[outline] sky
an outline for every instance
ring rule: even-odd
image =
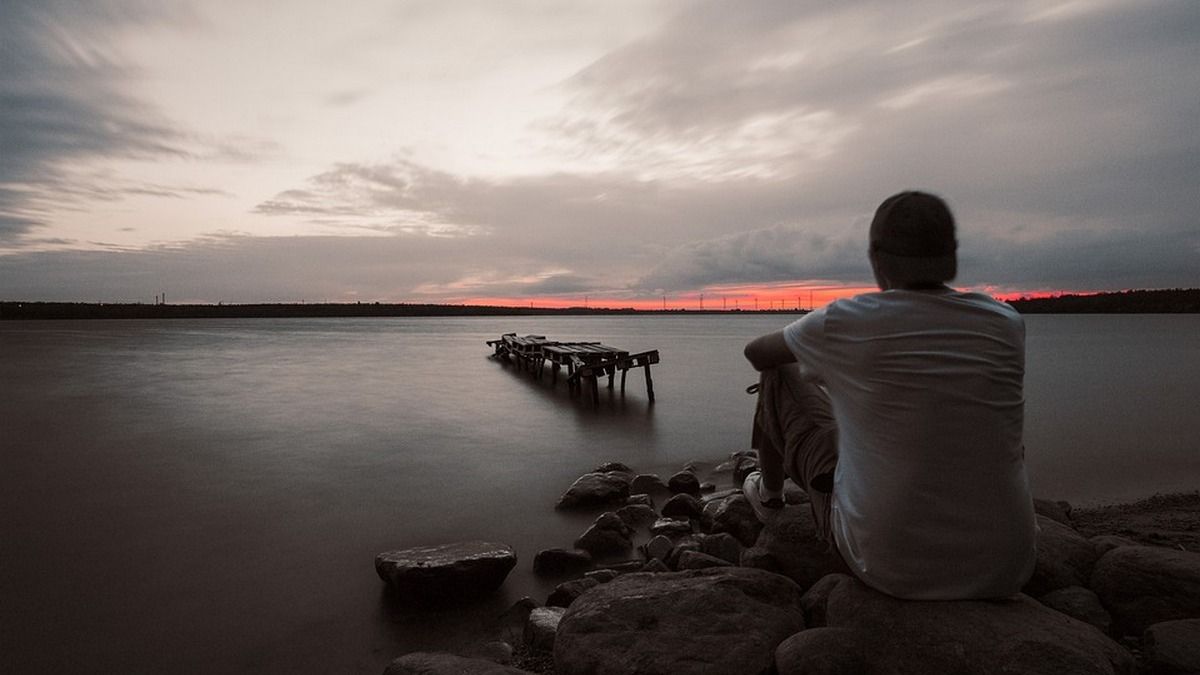
[[[1009,297],[1023,294],[1200,286],[1200,4],[1192,0],[813,2],[478,0],[318,1],[6,0],[0,4],[0,300],[168,302],[410,302],[669,307],[804,306],[872,287],[865,233],[876,205],[897,190],[924,189],[945,197],[959,221],[959,285]]]

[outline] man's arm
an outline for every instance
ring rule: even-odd
[[[782,331],[777,331],[757,338],[746,345],[744,352],[745,357],[757,371],[766,370],[790,363],[795,362],[796,358],[787,345]]]

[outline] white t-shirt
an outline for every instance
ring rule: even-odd
[[[783,329],[785,340],[807,373],[826,387],[838,426],[839,457],[834,480],[831,528],[842,555],[866,583],[895,597],[916,599],[959,599],[1009,596],[1019,591],[1032,572],[1035,559],[1035,521],[1023,456],[1024,322],[1016,310],[985,295],[944,289],[936,291],[888,290],[836,301],[807,315]]]

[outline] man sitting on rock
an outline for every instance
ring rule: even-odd
[[[880,291],[832,302],[778,331],[755,339],[745,347],[745,356],[761,374],[753,442],[760,455],[760,471],[750,474],[743,487],[760,520],[769,521],[781,510],[785,473],[809,494],[819,537],[835,546],[853,573],[870,586],[896,597],[911,599],[960,599],[1004,597],[1017,593],[1032,574],[1035,558],[1035,519],[1023,458],[1024,323],[1016,311],[984,294],[959,291],[944,285],[956,276],[955,219],[940,197],[910,190],[890,197],[878,207],[869,231],[869,259]]]

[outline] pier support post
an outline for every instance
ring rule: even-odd
[[[655,398],[651,373],[650,365],[648,362],[644,367],[647,395],[649,402],[654,403]]]

